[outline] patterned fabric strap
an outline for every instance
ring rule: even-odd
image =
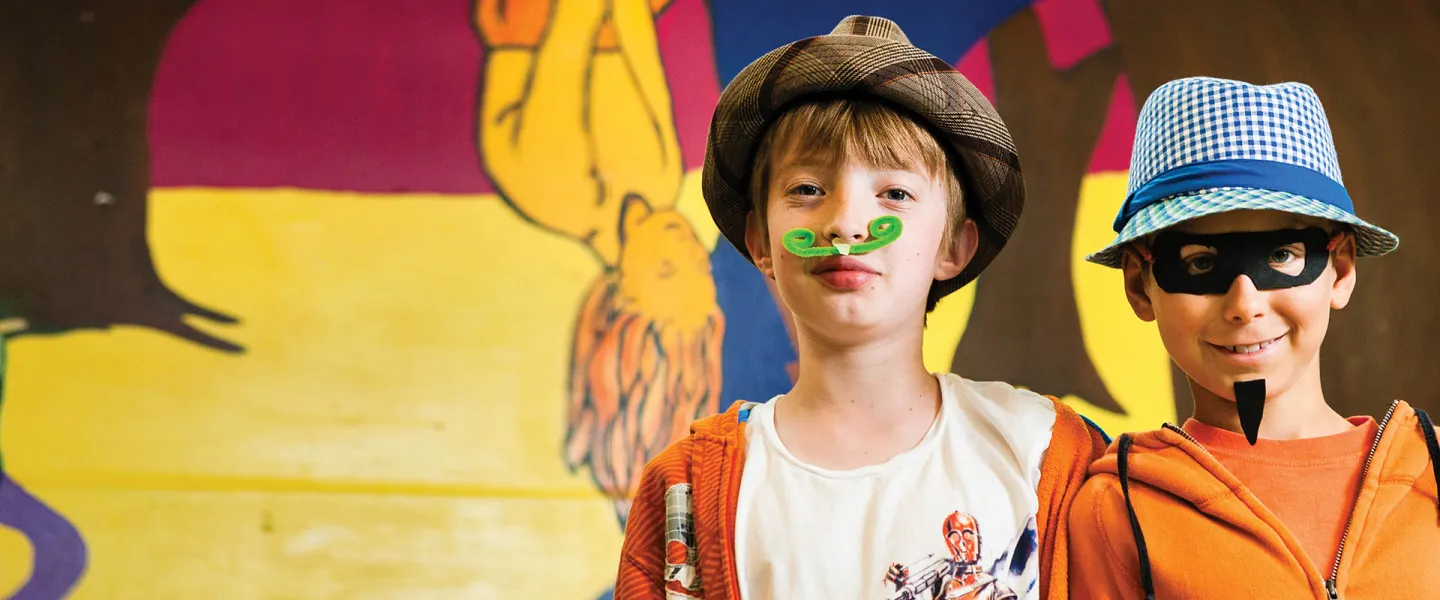
[[[703,583],[699,570],[699,561],[696,543],[694,506],[690,483],[680,483],[668,487],[665,494],[666,515],[665,519],[666,563],[664,578],[667,599],[678,598],[698,598],[703,596]]]

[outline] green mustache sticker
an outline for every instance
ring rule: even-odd
[[[902,221],[894,215],[886,215],[875,219],[867,226],[871,240],[858,244],[835,243],[831,246],[815,247],[816,235],[812,230],[805,228],[797,228],[786,232],[782,238],[782,243],[786,250],[802,258],[810,258],[842,255],[863,254],[874,251],[891,243],[899,237],[902,231]]]

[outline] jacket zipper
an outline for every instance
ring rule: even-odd
[[[1329,596],[1329,600],[1340,600],[1337,584],[1338,573],[1354,517],[1356,507],[1352,506],[1332,568],[1329,579],[1325,582]],[[1357,492],[1356,502],[1358,503],[1358,495],[1362,490],[1379,443],[1387,425],[1398,405],[1398,401],[1394,401],[1378,425],[1377,432],[1368,453],[1363,467]]]
[[[1353,522],[1355,507],[1352,506],[1332,568],[1329,578],[1324,581],[1329,600],[1340,600],[1337,584],[1338,573],[1350,530]],[[1378,425],[1376,434],[1366,458],[1361,475],[1361,489],[1366,478],[1382,435],[1399,402],[1394,401]],[[1167,422],[1163,427],[1179,434],[1198,447],[1215,461],[1220,462],[1202,445],[1182,429]],[[1357,502],[1359,490],[1357,490]]]

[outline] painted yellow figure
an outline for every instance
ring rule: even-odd
[[[478,134],[483,163],[506,203],[538,226],[575,239],[590,248],[605,268],[580,308],[573,343],[569,420],[564,454],[572,470],[588,464],[598,488],[613,500],[623,523],[645,462],[688,430],[690,421],[718,409],[724,318],[718,307],[708,254],[688,220],[675,209],[683,166],[653,20],[668,0],[565,0],[525,2],[477,0],[477,29],[486,46]]]

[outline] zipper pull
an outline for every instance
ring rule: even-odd
[[[1325,586],[1328,593],[1329,600],[1339,600],[1340,596],[1334,579],[1327,579],[1325,582]]]

